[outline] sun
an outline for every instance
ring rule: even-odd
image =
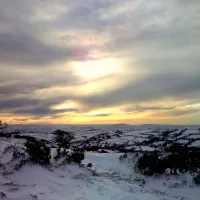
[[[94,79],[102,77],[106,75],[112,74],[120,71],[120,67],[118,62],[114,59],[110,58],[98,59],[96,59],[92,57],[87,57],[84,61],[80,62],[73,62],[73,69],[75,73],[76,74],[86,79]]]

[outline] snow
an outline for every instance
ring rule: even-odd
[[[0,199],[9,200],[100,200],[199,200],[200,194],[200,190],[193,182],[193,177],[188,173],[177,176],[170,176],[162,175],[158,177],[147,177],[135,172],[133,168],[134,159],[129,162],[120,161],[119,157],[124,154],[107,150],[109,153],[86,152],[85,158],[82,163],[86,166],[88,163],[92,163],[92,168],[87,168],[72,164],[59,166],[55,164],[53,159],[57,152],[52,141],[53,135],[51,133],[57,129],[61,129],[75,133],[75,138],[74,142],[87,139],[98,134],[104,133],[108,133],[111,139],[105,139],[100,143],[121,144],[129,142],[126,149],[133,148],[144,151],[153,151],[156,149],[149,146],[135,146],[135,142],[142,142],[147,140],[148,135],[153,135],[157,136],[161,135],[155,131],[159,128],[154,125],[139,126],[125,125],[117,125],[113,126],[101,125],[90,126],[82,125],[78,126],[66,125],[61,126],[57,125],[53,126],[33,125],[29,127],[28,125],[24,126],[17,125],[16,127],[21,130],[23,135],[29,135],[41,139],[45,139],[52,142],[51,153],[52,157],[51,161],[52,165],[49,169],[36,165],[25,165],[18,171],[13,170],[20,160],[13,160],[13,151],[17,151],[24,152],[23,144],[26,140],[11,138],[12,139],[0,138],[0,163],[6,167],[0,168]],[[197,133],[199,127],[193,126],[182,134],[186,136]],[[161,125],[158,127],[162,130],[173,129],[173,125],[164,127]],[[124,131],[119,138],[114,136],[116,130]],[[190,146],[200,146],[200,140],[192,143]],[[185,144],[189,140],[183,139],[176,142]],[[16,147],[5,151],[5,148],[11,145]],[[159,141],[152,144],[164,144],[166,141]],[[6,196],[6,198],[1,198],[2,191]],[[181,131],[186,126],[180,126]],[[145,180],[145,183],[141,182]]]
[[[113,199],[118,200],[132,200],[143,199],[154,200],[158,199],[156,196],[149,193],[141,193],[141,188],[137,185],[133,185],[129,183],[119,181],[118,183],[108,178],[104,177],[97,177],[91,176],[91,172],[85,169],[76,166],[70,165],[69,166],[56,169],[53,171],[49,171],[39,166],[27,166],[18,172],[13,175],[8,177],[9,180],[12,180],[15,185],[18,185],[19,190],[14,192],[10,192],[8,199],[10,198],[14,200],[28,200],[35,199],[32,197],[37,196],[37,199],[48,200],[78,200],[92,200],[96,199],[98,200],[102,199],[109,200]],[[6,189],[3,193],[7,194]]]
[[[200,134],[198,130],[189,129],[185,131],[182,133],[183,134],[178,137],[179,138],[185,136],[187,136],[191,134]]]
[[[134,150],[139,151],[154,151],[157,149],[147,146],[138,146],[134,148],[136,149]]]
[[[83,163],[91,163],[93,164],[93,168],[97,170],[98,173],[106,172],[117,173],[123,176],[124,175],[129,175],[132,171],[133,170],[126,165],[127,164],[121,163],[119,161],[119,156],[123,154],[119,153],[103,153],[101,154],[88,152],[85,157],[85,161],[84,159]]]
[[[191,135],[186,138],[190,139],[200,139],[200,134],[195,134],[197,135]]]
[[[24,167],[19,171],[11,175],[7,176],[7,180],[3,180],[3,181],[11,184],[1,186],[1,191],[8,195],[7,199],[20,200],[32,200],[34,196],[38,197],[34,199],[49,200],[95,200],[162,200],[164,199],[169,200],[182,199],[182,197],[189,200],[199,200],[199,188],[195,187],[186,190],[187,186],[182,187],[182,182],[189,179],[190,177],[183,176],[177,179],[177,177],[173,177],[170,179],[166,179],[163,177],[159,179],[147,178],[148,180],[144,186],[134,181],[127,181],[126,176],[131,176],[133,172],[131,168],[126,165],[126,163],[120,163],[118,159],[120,154],[113,153],[109,154],[87,153],[84,163],[92,162],[94,167],[96,169],[98,176],[92,176],[92,172],[85,168],[81,168],[76,165],[68,165],[56,168],[50,171],[37,165]],[[18,187],[17,191],[11,189]]]
[[[199,199],[200,192],[198,187],[193,187],[193,183],[191,175],[187,173],[179,176],[172,176],[167,178],[163,175],[162,177],[156,179],[152,177],[146,177],[146,183],[143,187],[135,181],[134,182],[134,178],[137,177],[137,174],[134,174],[133,169],[125,163],[120,163],[118,159],[116,154],[105,154],[101,155],[94,153],[87,153],[86,158],[84,161],[86,163],[92,162],[96,171],[101,175],[99,176],[109,177],[112,181],[116,181],[117,176],[118,190],[122,188],[127,191],[131,191],[134,195],[129,197],[134,200],[136,196],[136,199],[146,200],[163,199],[169,200],[182,199],[195,200]],[[185,186],[182,182],[186,182]],[[108,175],[110,171],[110,176]],[[129,177],[129,179],[126,178]],[[121,198],[116,198],[119,199]]]
[[[181,139],[183,140],[179,140],[176,142],[182,144],[186,144],[190,141],[189,140],[185,140]]]
[[[190,145],[188,146],[191,147],[200,147],[200,140],[198,140],[194,142]]]
[[[134,140],[136,142],[143,142],[148,140],[145,138],[139,137],[135,137]]]

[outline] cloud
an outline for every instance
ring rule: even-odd
[[[57,62],[72,60],[80,60],[87,56],[87,49],[81,46],[68,46],[62,47],[45,43],[38,40],[32,36],[26,34],[22,32],[15,33],[14,32],[0,33],[0,59],[3,64],[13,64],[18,65],[35,66],[39,66],[43,65],[43,66]]]
[[[152,114],[148,115],[151,117],[160,118],[176,118],[176,117],[178,118],[186,116],[193,114],[195,114],[200,112],[200,108],[189,108],[182,106],[184,107],[180,107],[170,110],[163,110],[163,111],[161,110]]]
[[[115,104],[130,103],[136,103],[148,101],[155,101],[164,98],[168,98],[170,97],[176,99],[190,99],[195,98],[199,99],[200,89],[199,90],[200,79],[198,78],[200,74],[174,74],[170,73],[166,74],[158,73],[157,74],[153,74],[148,77],[145,77],[139,80],[134,83],[130,83],[123,87],[112,91],[104,95],[88,96],[83,99],[83,103],[84,102],[91,106],[97,107],[106,106],[110,106]]]
[[[10,95],[25,94],[31,94],[35,91],[39,90],[53,87],[57,87],[65,85],[70,85],[77,84],[81,82],[82,82],[74,73],[69,70],[66,70],[58,67],[55,69],[51,67],[47,68],[49,69],[35,69],[31,70],[23,69],[20,68],[15,71],[10,71],[10,68],[3,69],[4,73],[0,75],[1,80],[0,85],[0,94]]]
[[[195,113],[200,112],[200,109],[189,109],[187,110],[176,110],[168,114],[168,116],[176,116],[174,117],[178,116],[181,116]]]
[[[0,100],[0,108],[2,113],[11,113],[19,115],[39,116],[42,117],[44,116],[64,113],[71,112],[79,112],[78,109],[74,108],[60,109],[52,109],[51,107],[58,104],[62,103],[63,101],[67,99],[67,96],[59,96],[48,98],[42,98],[44,99],[36,98],[32,98],[28,96],[25,96],[21,97],[16,97],[12,99],[6,99]]]
[[[79,110],[75,109],[60,109],[54,110],[49,108],[43,107],[37,107],[35,108],[31,108],[21,109],[13,112],[16,114],[24,115],[28,115],[29,116],[30,114],[34,116],[42,117],[48,115],[52,115],[66,113],[64,114],[71,112],[76,112]]]
[[[195,113],[199,109],[189,108],[178,111],[178,105],[194,104],[200,100],[200,71],[199,64],[200,40],[199,35],[200,31],[199,14],[200,4],[198,0],[185,1],[173,0],[166,1],[162,0],[147,1],[143,0],[107,0],[103,1],[99,0],[72,1],[58,0],[43,1],[37,0],[1,0],[0,5],[0,66],[1,70],[0,77],[0,109],[5,113],[19,115],[29,115],[35,118],[48,116],[54,118],[57,114],[63,116],[68,112],[73,112],[75,116],[87,114],[88,112],[110,107],[118,106],[125,115],[133,111],[140,113],[151,112],[161,116],[163,112],[167,116],[178,116]],[[105,58],[116,60],[113,65],[104,63],[103,68],[112,68],[115,64],[120,71],[108,73],[96,80],[87,78],[81,64],[87,57],[96,57],[97,61]],[[53,110],[52,106],[62,104],[68,100],[80,103],[81,108]],[[73,67],[72,62],[79,63],[81,73],[77,73]],[[97,117],[111,116],[107,114],[101,114]],[[169,100],[176,103],[169,105]],[[164,102],[158,106],[157,102]],[[95,68],[91,69],[91,75]]]
[[[26,67],[35,66],[45,66],[57,62],[61,62],[70,60],[81,60],[88,55],[88,50],[85,46],[81,44],[73,45],[68,44],[64,45],[47,43],[45,40],[46,32],[49,32],[47,26],[40,27],[42,24],[43,18],[45,15],[45,11],[43,16],[37,17],[38,10],[41,9],[41,1],[35,0],[31,1],[27,0],[27,2],[23,1],[19,1],[19,5],[17,5],[17,2],[12,0],[6,1],[2,0],[1,3],[1,8],[0,21],[1,25],[0,34],[0,59],[2,64],[7,65],[25,65]],[[54,1],[48,3],[51,8],[53,8],[50,4]],[[51,31],[57,31],[52,27]]]
[[[158,111],[167,110],[171,110],[176,108],[176,106],[171,107],[155,106],[145,106],[137,105],[134,107],[129,107],[124,109],[125,112],[136,112],[151,111]]]
[[[2,110],[6,110],[6,111],[11,109],[12,110],[14,108],[18,108],[26,106],[33,106],[37,104],[38,102],[38,100],[36,99],[19,98],[18,98],[14,98],[16,99],[12,99],[0,100],[0,109]]]
[[[106,114],[101,114],[91,115],[94,117],[103,117],[110,116],[112,114],[104,113]]]

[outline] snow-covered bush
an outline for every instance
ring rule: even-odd
[[[50,164],[51,155],[50,154],[50,148],[42,141],[34,138],[30,138],[26,141],[25,145],[27,152],[29,155],[29,160],[32,162],[41,164],[46,165]]]
[[[71,149],[69,153],[69,149],[62,148],[58,147],[56,150],[56,155],[54,157],[55,160],[57,160],[64,157],[69,157],[71,151]]]
[[[73,162],[76,163],[80,164],[81,162],[84,158],[85,157],[85,153],[83,149],[72,149],[74,150],[61,148],[58,147],[57,149],[57,153],[54,158],[54,159],[58,161],[60,159],[62,159],[65,164]]]

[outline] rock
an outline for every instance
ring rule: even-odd
[[[92,163],[88,163],[87,166],[87,167],[91,168],[92,167]]]

